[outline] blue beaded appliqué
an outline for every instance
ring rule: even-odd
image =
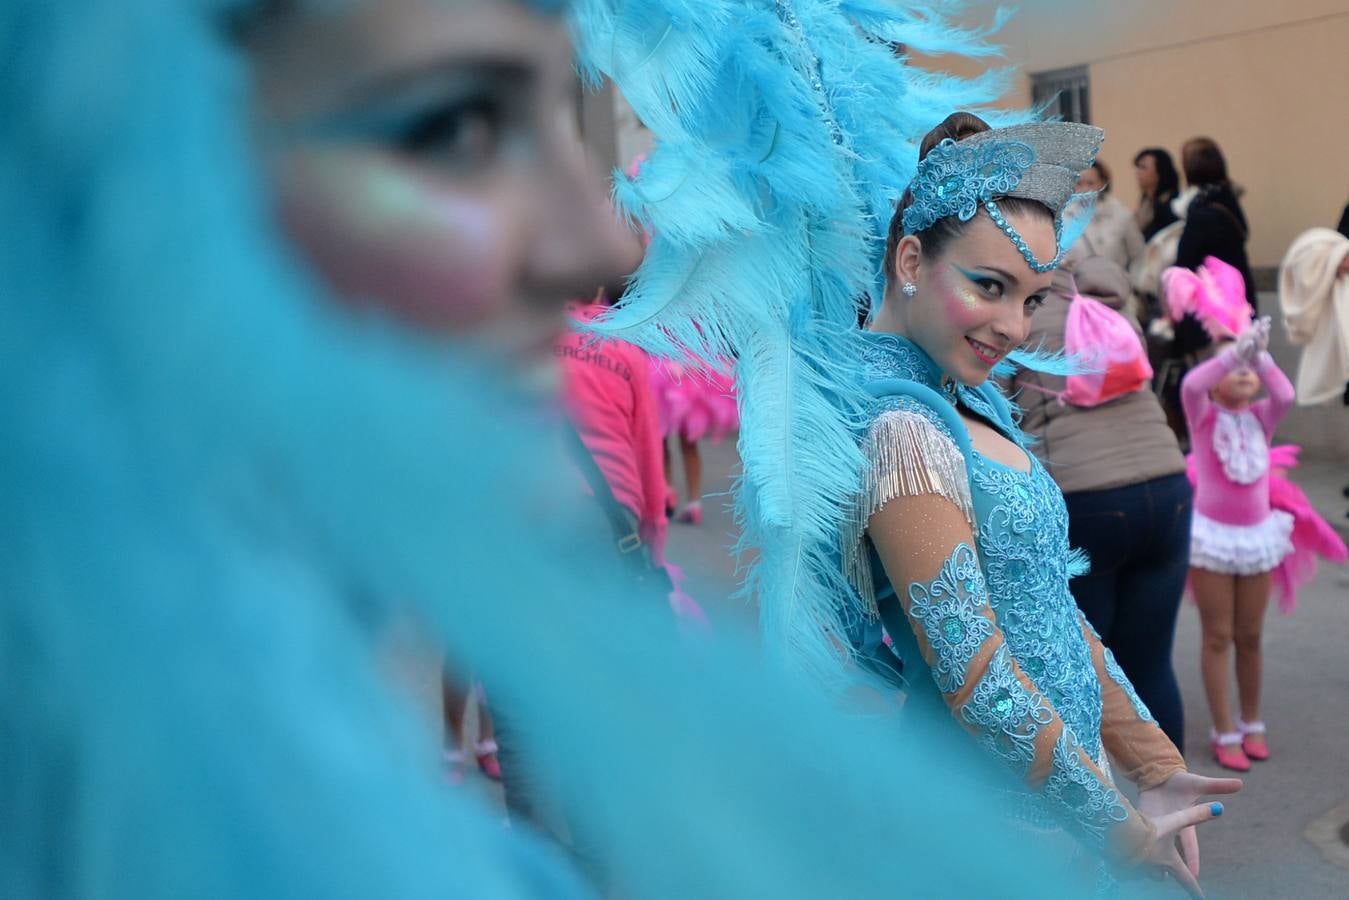
[[[1031,145],[1016,141],[998,141],[969,146],[948,138],[932,148],[920,163],[912,185],[914,201],[904,212],[903,222],[906,233],[912,234],[924,231],[942,218],[955,215],[962,221],[969,221],[977,212],[981,203],[990,198],[1006,194],[1018,185],[1023,175],[1035,163],[1036,155]]]
[[[1089,649],[1078,624],[1080,614],[1068,591],[1069,568],[1067,512],[1058,489],[1039,463],[1032,458],[1030,472],[1020,472],[991,462],[975,454],[971,483],[979,523],[978,544],[991,602],[1009,650],[1067,725],[1083,741],[1093,759],[1100,751],[1101,688]]]
[[[920,163],[911,187],[914,201],[902,214],[905,233],[914,234],[924,231],[943,218],[955,216],[963,222],[971,220],[982,206],[997,225],[1011,240],[1033,270],[1042,273],[1056,269],[1063,256],[1061,215],[1055,219],[1056,256],[1045,264],[1036,258],[1024,239],[1005,218],[997,207],[995,198],[1006,195],[1015,188],[1036,160],[1035,151],[1030,145],[1019,141],[996,141],[970,146],[949,138],[932,148]]]
[[[981,647],[993,634],[993,622],[985,613],[987,606],[985,583],[975,551],[968,545],[961,542],[944,562],[938,576],[927,584],[914,583],[907,589],[910,602],[909,614],[914,622],[921,625],[935,657],[932,675],[942,693],[953,693],[963,686],[967,670]]]
[[[1008,763],[1020,778],[1026,775],[1035,757],[1035,739],[1040,730],[1052,722],[1053,712],[1041,693],[1027,688],[1015,673],[1011,654],[1004,645],[996,652],[987,670],[960,711],[963,721],[980,729],[979,741],[986,751]]]
[[[1082,761],[1081,747],[1066,728],[1055,745],[1051,773],[1043,789],[1046,796],[1057,800],[1069,809],[1076,822],[1088,833],[1102,841],[1111,826],[1127,820],[1128,814],[1116,790],[1103,784]]]

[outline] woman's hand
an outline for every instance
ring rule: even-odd
[[[1221,814],[1222,807],[1219,803],[1195,805],[1202,796],[1233,794],[1241,790],[1242,780],[1235,778],[1210,778],[1181,771],[1158,786],[1140,792],[1136,808],[1156,825],[1157,835],[1146,861],[1168,872],[1194,896],[1203,897],[1197,879],[1199,872],[1199,853],[1196,826]]]

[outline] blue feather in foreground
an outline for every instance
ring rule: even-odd
[[[988,104],[1005,88],[1004,73],[994,70],[968,81],[908,66],[899,50],[986,56],[999,52],[986,39],[1006,18],[1000,10],[987,30],[960,30],[932,11],[867,0],[725,0],[691,3],[674,0],[578,0],[573,10],[582,70],[592,81],[609,76],[658,139],[656,149],[635,180],[615,173],[618,206],[654,235],[647,256],[622,303],[601,327],[667,357],[690,352],[715,366],[733,359],[742,413],[740,451],[745,469],[736,493],[742,552],[753,551],[745,592],[758,599],[767,646],[815,677],[835,684],[847,652],[836,639],[852,605],[837,555],[838,525],[859,484],[862,462],[856,438],[866,401],[857,374],[860,305],[883,297],[880,261],[893,206],[916,169],[918,140],[952,110]],[[1024,115],[1007,113],[988,117],[1002,123]]]
[[[892,893],[895,872],[915,894],[1038,896],[1060,873],[1004,825],[986,790],[931,778],[959,748],[916,728],[896,736],[888,719],[849,717],[757,661],[753,645],[728,628],[696,648],[678,641],[661,604],[644,605],[574,542],[590,544],[575,479],[546,425],[521,412],[508,377],[458,344],[444,345],[375,317],[355,317],[326,292],[275,228],[251,132],[247,66],[218,33],[219,5],[168,0],[15,0],[0,6],[0,32],[11,38],[0,71],[0,212],[7,224],[0,267],[0,773],[0,896],[9,898],[374,897],[595,897],[561,852],[523,826],[505,830],[493,799],[439,783],[436,733],[384,667],[391,623],[414,621],[460,665],[476,670],[515,717],[544,770],[565,773],[575,828],[598,842],[618,895],[638,897],[863,897]],[[821,355],[811,376],[822,383],[830,360]]]

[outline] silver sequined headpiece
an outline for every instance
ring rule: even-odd
[[[1032,123],[985,131],[960,141],[946,139],[931,150],[920,163],[911,188],[915,199],[902,216],[906,234],[922,232],[944,217],[955,216],[968,222],[982,207],[1010,238],[1035,272],[1046,272],[1056,267],[1063,256],[1063,211],[1073,193],[1079,173],[1093,164],[1104,136],[1102,129],[1078,123]],[[1055,258],[1046,264],[1036,259],[1025,241],[998,210],[996,198],[1009,196],[1039,201],[1054,214],[1057,248]]]

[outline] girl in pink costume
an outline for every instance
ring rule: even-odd
[[[652,359],[651,374],[663,433],[667,439],[673,435],[679,442],[688,500],[674,513],[678,521],[695,524],[701,523],[702,474],[699,442],[707,438],[717,443],[740,426],[733,376],[695,364]],[[667,442],[665,460],[667,481],[674,485]],[[678,500],[672,488],[666,503],[672,510]]]
[[[703,365],[690,354],[685,360],[650,358],[650,380],[661,428],[664,471],[667,488],[665,496],[666,514],[683,523],[701,524],[702,471],[699,442],[710,438],[715,444],[739,428],[739,416],[733,376],[729,373],[730,361],[723,361],[724,370],[715,370]],[[674,483],[669,443],[670,436],[675,436],[679,444],[688,500],[680,507]],[[637,154],[625,169],[628,178],[637,178],[647,154]],[[642,223],[642,236],[645,246],[650,244],[649,223]]]
[[[578,435],[608,485],[615,501],[625,509],[651,565],[665,569],[672,587],[667,600],[680,621],[698,628],[707,627],[707,617],[697,602],[683,588],[684,572],[665,558],[668,527],[664,508],[668,489],[662,451],[662,437],[659,408],[652,386],[650,357],[637,346],[618,339],[599,340],[575,326],[560,336],[554,348],[561,364],[564,405]],[[568,313],[578,326],[591,322],[608,307],[602,288],[590,304],[570,304]]]
[[[1192,438],[1191,470],[1195,485],[1190,584],[1200,611],[1202,633],[1201,670],[1214,724],[1211,734],[1212,752],[1219,765],[1238,771],[1249,771],[1250,761],[1270,758],[1260,711],[1262,624],[1273,580],[1277,580],[1283,593],[1280,606],[1291,609],[1297,585],[1309,579],[1317,553],[1334,557],[1337,549],[1323,535],[1329,531],[1296,488],[1271,471],[1270,438],[1294,401],[1294,387],[1268,354],[1269,318],[1252,321],[1242,278],[1232,267],[1210,256],[1197,273],[1173,267],[1163,275],[1167,301],[1174,320],[1193,313],[1220,347],[1216,355],[1192,370],[1182,382],[1181,400]],[[1234,722],[1229,708],[1228,651],[1234,644],[1240,715]],[[1297,447],[1279,448],[1278,461],[1285,466],[1295,458]],[[1299,518],[1303,524],[1297,533],[1305,543],[1300,551],[1293,544]],[[1268,396],[1255,399],[1263,384]]]

